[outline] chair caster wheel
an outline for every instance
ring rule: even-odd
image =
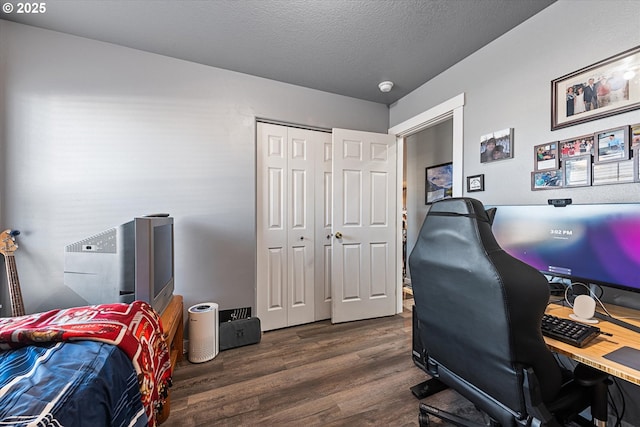
[[[429,415],[427,414],[420,413],[419,416],[419,426],[422,427],[429,427],[430,423]]]

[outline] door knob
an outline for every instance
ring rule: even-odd
[[[339,231],[335,233],[335,237],[338,239],[341,239],[343,237],[341,231],[340,233]]]

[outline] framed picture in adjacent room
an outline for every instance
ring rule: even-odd
[[[551,84],[551,130],[554,130],[619,114],[640,108],[640,46],[638,46],[553,80]]]
[[[429,204],[439,200],[450,198],[452,197],[453,164],[451,162],[429,167],[426,168],[425,193],[425,204]]]
[[[542,144],[534,146],[534,153],[535,157],[534,166],[534,170],[538,171],[547,170],[554,170],[559,168],[558,142],[549,142],[551,143]]]
[[[542,190],[558,188],[562,188],[563,184],[563,172],[561,168],[556,170],[544,171],[535,171],[531,173],[531,190]]]
[[[629,159],[630,152],[629,147],[629,126],[623,126],[621,127],[611,129],[596,133],[595,140],[595,162],[600,163],[620,161]]]
[[[480,137],[480,163],[488,163],[506,159],[513,158],[513,128],[506,128]]]
[[[478,175],[468,176],[467,179],[467,192],[475,192],[484,191],[484,174],[480,174]]]
[[[587,154],[594,155],[594,134],[588,134],[575,138],[564,140],[559,142],[559,154],[561,160],[572,157],[579,157]]]
[[[568,158],[563,161],[564,180],[563,187],[570,187],[591,186],[591,155],[583,155],[585,156]]]

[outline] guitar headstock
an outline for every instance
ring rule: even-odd
[[[17,230],[8,229],[3,231],[0,235],[0,253],[5,256],[12,255],[18,249],[18,245],[15,242],[15,237],[21,233]]]

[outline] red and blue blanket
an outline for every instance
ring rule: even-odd
[[[156,312],[146,302],[136,301],[131,304],[108,304],[62,309],[18,317],[0,318],[0,350],[14,349],[27,346],[58,342],[90,340],[114,345],[123,351],[131,361],[137,375],[139,390],[149,426],[155,426],[158,415],[166,398],[171,379],[171,368],[168,347],[164,338],[161,322]]]

